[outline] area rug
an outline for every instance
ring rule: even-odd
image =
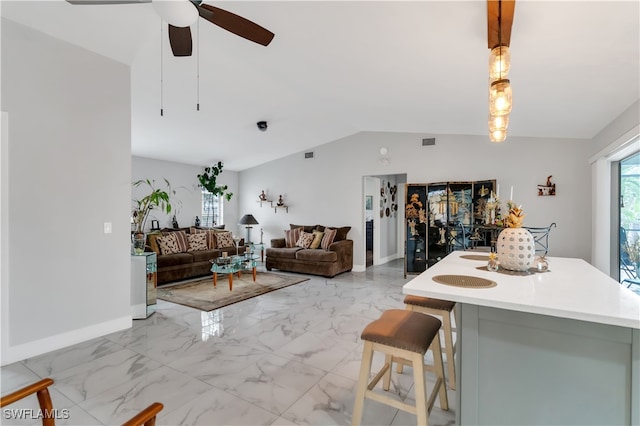
[[[169,286],[157,287],[157,298],[162,300],[187,306],[204,311],[210,311],[273,291],[309,280],[309,278],[287,276],[266,272],[258,272],[254,283],[251,273],[243,273],[239,279],[235,274],[233,280],[233,290],[229,291],[228,279],[226,275],[218,275],[217,287],[213,287],[213,280],[211,276],[200,280]]]

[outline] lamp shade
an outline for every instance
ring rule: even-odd
[[[239,224],[244,225],[254,225],[258,224],[258,222],[253,215],[249,214],[246,214],[240,219]]]

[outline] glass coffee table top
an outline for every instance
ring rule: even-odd
[[[243,255],[239,255],[226,257],[221,257],[211,260],[212,265],[211,270],[213,274],[213,284],[215,288],[217,286],[217,274],[228,274],[229,288],[231,292],[233,283],[233,274],[237,274],[239,279],[242,272],[251,271],[253,276],[253,281],[256,281],[256,267],[259,256],[252,254],[247,254]]]

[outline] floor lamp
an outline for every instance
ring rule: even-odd
[[[251,244],[250,236],[250,232],[253,224],[257,226],[258,222],[252,214],[247,214],[243,216],[239,222],[239,224],[244,225],[246,225],[247,233],[247,239],[245,243],[245,245],[247,245]]]

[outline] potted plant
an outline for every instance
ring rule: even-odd
[[[164,179],[167,190],[155,187],[155,180],[143,179],[132,183],[133,187],[147,186],[150,192],[142,198],[133,200],[134,206],[132,213],[132,219],[135,227],[134,234],[134,252],[137,254],[144,252],[145,238],[144,231],[147,219],[152,209],[158,209],[168,214],[172,211],[171,198],[175,193],[167,179]]]
[[[228,192],[228,185],[217,185],[217,178],[223,169],[223,164],[220,160],[218,163],[203,169],[203,173],[197,175],[199,183],[199,187],[211,194],[212,197],[220,196],[225,197],[227,201],[231,200],[234,193]],[[206,203],[207,207],[207,216],[212,217],[213,213],[212,211],[214,203],[210,202]],[[212,219],[212,224],[215,224]]]

